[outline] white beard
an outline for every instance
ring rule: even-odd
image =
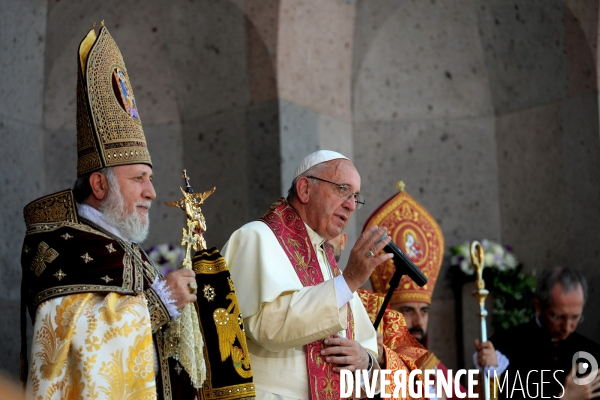
[[[113,172],[111,171],[105,174],[108,181],[109,190],[107,198],[100,204],[100,210],[104,215],[107,222],[117,229],[126,237],[137,243],[141,243],[147,238],[149,231],[149,219],[147,215],[145,222],[136,210],[136,206],[143,205],[149,209],[151,205],[151,200],[137,202],[131,212],[127,212],[124,208],[124,201],[121,193],[119,184]]]

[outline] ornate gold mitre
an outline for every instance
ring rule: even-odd
[[[427,277],[429,281],[421,288],[407,276],[403,276],[398,287],[392,296],[391,303],[414,302],[424,302],[430,305],[432,295],[443,260],[444,250],[444,239],[441,229],[435,220],[426,209],[404,190],[404,184],[400,181],[397,186],[400,191],[381,205],[368,219],[363,230],[373,225],[387,228],[388,233],[396,244]],[[386,293],[389,287],[389,283],[395,270],[394,262],[390,260],[377,267],[371,276],[371,282],[375,292]]]
[[[152,165],[128,73],[120,50],[106,28],[102,26],[97,37],[94,29],[90,30],[79,46],[78,59],[77,112],[78,176],[112,166],[143,163]]]

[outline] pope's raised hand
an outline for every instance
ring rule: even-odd
[[[351,291],[354,292],[367,281],[376,267],[382,263],[394,257],[392,253],[381,253],[381,251],[392,239],[388,236],[378,242],[379,239],[386,234],[386,229],[375,226],[371,226],[361,234],[351,251],[348,263],[343,273],[346,282]]]

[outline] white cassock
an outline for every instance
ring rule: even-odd
[[[349,298],[339,300],[339,283],[335,283],[323,249],[325,239],[305,225],[324,277],[324,283],[304,288],[288,258],[272,231],[264,222],[254,221],[245,225],[233,233],[222,252],[229,266],[236,290],[244,321],[258,399],[306,399],[310,398],[306,358],[306,344],[336,333],[344,336],[347,325],[347,307],[345,303],[349,300],[354,319],[354,338],[377,359],[377,348],[376,333],[358,295],[348,292]],[[338,300],[344,305],[338,306]]]

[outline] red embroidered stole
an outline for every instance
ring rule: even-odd
[[[317,257],[308,235],[304,222],[296,210],[287,203],[285,199],[281,198],[272,205],[264,216],[259,219],[268,225],[274,233],[289,259],[303,286],[314,286],[324,281]],[[323,340],[318,340],[307,344],[307,364],[311,399],[316,400],[340,399],[340,376],[332,371],[332,364],[325,362],[320,353],[324,347]],[[325,245],[324,248],[328,262],[334,277],[341,274],[329,245]],[[353,339],[353,320],[350,306],[348,303],[348,321],[346,333],[347,338]]]

